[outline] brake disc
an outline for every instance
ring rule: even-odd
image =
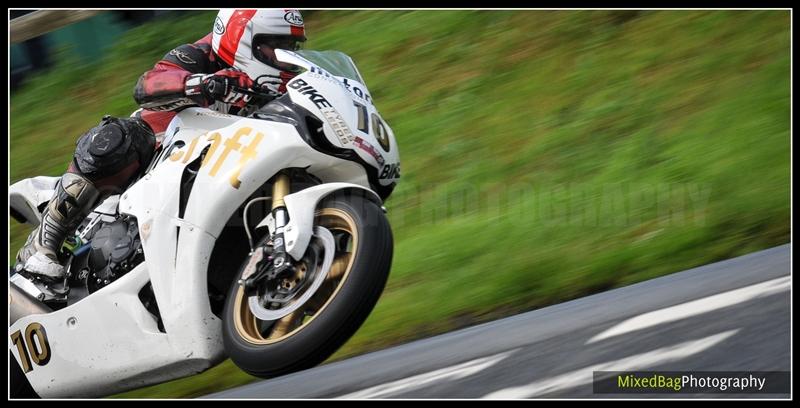
[[[325,280],[326,276],[332,265],[335,251],[335,242],[332,233],[327,229],[320,226],[315,226],[312,238],[318,240],[322,244],[323,250],[323,259],[321,267],[316,273],[312,282],[308,288],[298,299],[287,306],[277,309],[266,309],[261,303],[260,297],[258,294],[248,297],[248,304],[251,311],[255,317],[263,321],[272,321],[280,319],[290,314],[306,303],[315,293]]]

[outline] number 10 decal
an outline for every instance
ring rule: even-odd
[[[372,113],[370,117],[372,125],[372,130],[375,132],[374,137],[377,139],[384,151],[389,152],[390,146],[388,135],[384,124],[380,117],[376,113]],[[366,106],[354,101],[353,104],[357,107],[358,117],[358,130],[365,133],[370,134],[370,125],[366,118],[367,112]]]
[[[23,336],[19,330],[11,334],[11,340],[16,345],[24,373],[28,373],[33,369],[31,361],[37,365],[43,366],[48,363],[52,353],[50,347],[44,327],[39,323],[34,322],[28,325]]]

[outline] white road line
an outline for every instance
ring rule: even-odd
[[[456,380],[470,376],[498,363],[518,350],[515,349],[510,351],[474,360],[450,367],[383,384],[338,397],[336,399],[356,399],[381,398],[402,392],[422,387],[438,381],[451,380]]]
[[[669,322],[678,320],[705,313],[783,291],[788,290],[790,286],[790,277],[783,277],[768,281],[677,305],[646,313],[626,320],[589,339],[585,344],[590,344],[604,339]]]
[[[700,339],[694,340],[609,362],[594,365],[523,386],[507,388],[485,395],[483,399],[521,399],[591,383],[594,371],[618,371],[643,370],[660,364],[664,364],[683,359],[706,350],[734,335],[740,329],[735,329]]]

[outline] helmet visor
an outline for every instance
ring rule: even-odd
[[[290,64],[285,64],[276,60],[274,49],[281,49],[295,51],[300,50],[305,39],[291,36],[279,36],[257,35],[253,40],[253,56],[258,60],[273,67],[283,70],[290,70],[294,67]]]

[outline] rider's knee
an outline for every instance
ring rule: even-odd
[[[117,118],[106,115],[99,125],[94,127],[79,138],[72,162],[69,167],[68,172],[81,174],[90,180],[99,188],[123,188],[143,168],[147,166],[154,153],[155,139],[153,132],[145,122],[137,118]]]

